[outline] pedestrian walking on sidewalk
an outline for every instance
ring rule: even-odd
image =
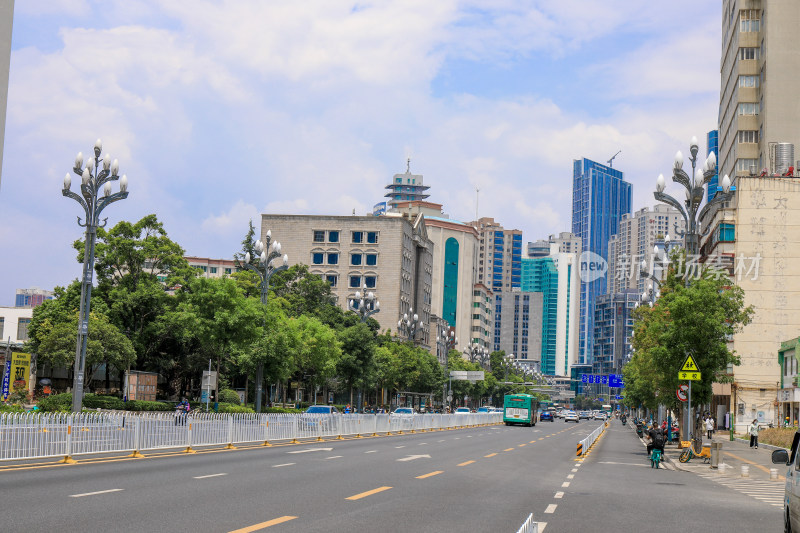
[[[708,439],[711,440],[712,438],[713,433],[714,429],[714,421],[713,417],[709,416],[706,420],[706,427]]]
[[[754,419],[751,425],[749,426],[748,431],[750,435],[750,447],[758,449],[758,435],[760,431],[760,427],[758,423],[757,419]]]

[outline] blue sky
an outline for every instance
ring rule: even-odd
[[[384,185],[412,159],[411,170],[424,175],[432,197],[453,219],[470,220],[475,214],[475,187],[480,187],[480,216],[491,216],[507,227],[522,229],[526,242],[570,229],[572,160],[583,156],[603,162],[622,149],[614,163],[633,184],[635,210],[650,204],[656,175],[670,169],[673,153],[717,126],[721,12],[717,2],[646,3],[633,1],[413,0],[398,2],[276,1],[16,0],[0,202],[0,246],[6,251],[0,278],[0,305],[12,305],[15,288],[62,286],[80,274],[70,242],[82,235],[75,221],[79,207],[60,195],[61,183],[78,150],[87,154],[98,137],[129,179],[130,197],[106,210],[110,225],[156,212],[170,235],[192,255],[229,258],[237,249],[251,217],[257,224],[261,213],[347,214],[368,212],[382,198]]]

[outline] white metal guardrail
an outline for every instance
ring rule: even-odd
[[[531,513],[526,520],[519,529],[517,533],[539,533],[538,522],[533,521],[533,514]]]
[[[268,446],[273,442],[307,440],[353,436],[371,436],[457,428],[502,423],[502,413],[417,414],[411,415],[376,414],[325,415],[321,414],[284,414],[152,413],[99,412],[74,414],[56,413],[0,413],[0,461],[62,456],[67,463],[76,455],[116,452],[131,452],[135,457],[143,451],[183,447],[188,453],[198,446],[228,445],[260,442]]]
[[[586,437],[577,443],[576,453],[576,457],[580,458],[584,456],[589,450],[603,432],[605,429],[606,425],[605,423],[593,431]]]

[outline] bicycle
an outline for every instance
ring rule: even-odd
[[[692,441],[682,441],[680,445],[686,449],[679,455],[679,461],[682,463],[687,463],[693,458],[697,457],[699,458],[703,458],[705,464],[706,463],[710,462],[710,446],[702,446],[700,452],[698,452],[694,449]]]
[[[658,469],[662,458],[662,450],[655,448],[651,452],[651,468],[655,468]]]

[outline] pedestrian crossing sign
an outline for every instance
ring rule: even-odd
[[[678,379],[681,380],[697,381],[701,381],[701,372],[688,372],[680,371],[678,374]]]
[[[699,369],[696,364],[692,356],[688,355],[681,368],[679,372],[693,372],[698,373]]]

